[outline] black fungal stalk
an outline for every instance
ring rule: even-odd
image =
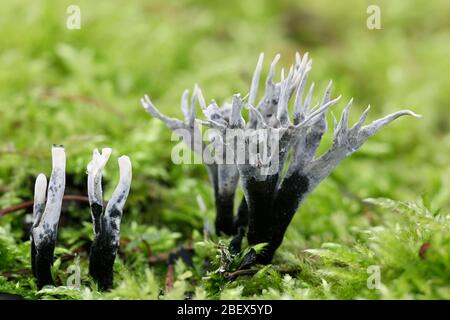
[[[265,264],[270,263],[276,250],[281,244],[285,233],[295,213],[307,195],[345,158],[361,147],[366,141],[383,127],[399,117],[406,115],[419,116],[408,110],[399,111],[377,120],[368,125],[363,125],[368,114],[369,106],[363,113],[355,125],[349,128],[348,119],[352,98],[343,111],[339,122],[334,118],[334,133],[332,146],[323,155],[317,155],[317,150],[323,136],[328,130],[326,115],[328,110],[340,100],[340,96],[334,99],[331,98],[331,80],[319,102],[312,108],[314,82],[310,86],[308,93],[304,94],[308,75],[311,69],[312,62],[306,53],[302,57],[297,53],[296,62],[289,70],[286,77],[282,69],[280,82],[274,83],[275,68],[280,56],[276,56],[272,63],[265,84],[265,92],[260,101],[255,105],[264,55],[260,55],[252,81],[249,94],[243,100],[239,94],[234,95],[231,103],[226,103],[220,109],[214,100],[207,106],[202,95],[200,104],[207,121],[196,120],[214,130],[210,137],[210,145],[215,161],[219,164],[224,154],[230,155],[234,162],[218,166],[222,168],[221,175],[227,178],[233,177],[233,195],[237,184],[237,177],[240,177],[245,197],[239,209],[233,230],[237,234],[231,243],[231,252],[240,251],[241,241],[246,234],[249,245],[264,243],[268,244],[258,256],[256,262]],[[146,95],[141,102],[147,111],[167,124],[180,122],[161,115]],[[243,106],[250,112],[247,124],[242,115]],[[191,111],[190,123],[195,123],[194,119],[195,111]],[[241,143],[235,143],[237,135]],[[291,107],[293,115],[288,114]],[[196,87],[196,93],[202,92]]]
[[[127,156],[123,156],[118,159],[120,174],[119,182],[111,198],[106,207],[105,213],[103,210],[102,183],[102,171],[111,154],[111,149],[104,148],[101,155],[96,148],[93,153],[93,159],[88,165],[88,193],[94,229],[94,239],[90,250],[89,273],[97,282],[100,290],[106,290],[112,287],[113,281],[113,266],[119,245],[120,235],[120,226],[122,215],[124,205],[128,196],[132,177],[132,169],[130,160]]]
[[[33,216],[33,222],[30,235],[31,245],[31,262],[33,274],[37,280],[37,285],[39,289],[45,286],[54,284],[51,273],[51,268],[53,264],[53,258],[55,245],[57,237],[58,226],[65,187],[65,166],[66,160],[63,146],[54,146],[52,149],[52,163],[53,167],[48,188],[48,192],[46,196],[47,181],[44,174],[39,174],[36,180],[35,185]]]

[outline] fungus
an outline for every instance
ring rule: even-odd
[[[239,178],[237,167],[233,164],[220,163],[212,159],[208,163],[204,163],[207,168],[209,179],[213,187],[214,193],[216,213],[215,228],[217,234],[235,235],[234,206],[235,193]],[[196,118],[196,102],[198,101],[202,108],[206,107],[205,101],[200,89],[196,84],[190,102],[189,99],[189,91],[185,90],[182,95],[181,100],[181,109],[184,116],[184,121],[168,117],[161,113],[151,102],[147,95],[141,99],[141,103],[147,112],[167,125],[173,132],[178,133],[185,144],[201,158],[205,149],[212,149],[202,141],[201,133],[201,129]],[[212,118],[219,117],[229,117],[230,105],[219,109],[217,105],[213,102],[208,111]]]
[[[87,165],[88,177],[88,195],[93,223],[94,239],[91,247],[89,261],[89,273],[98,284],[100,290],[106,290],[112,287],[113,279],[113,266],[119,245],[120,235],[120,225],[124,206],[128,196],[132,177],[132,168],[130,159],[126,156],[121,156],[118,160],[120,175],[119,181],[104,212],[103,209],[102,182],[102,171],[108,160],[111,154],[111,148],[103,148],[101,155],[97,149],[94,150],[92,161]]]
[[[305,89],[312,62],[306,52],[302,57],[297,52],[296,62],[289,70],[286,76],[283,68],[280,82],[274,84],[275,67],[281,56],[277,55],[272,62],[265,84],[265,92],[260,101],[256,102],[264,55],[260,55],[251,83],[249,94],[243,98],[238,94],[234,95],[231,103],[225,103],[220,109],[214,100],[207,106],[199,88],[195,89],[190,111],[186,112],[186,91],[182,96],[182,109],[187,116],[185,122],[164,116],[155,107],[147,95],[140,101],[148,112],[165,123],[172,129],[183,127],[198,130],[195,118],[195,94],[199,96],[200,105],[206,120],[197,121],[215,131],[210,135],[210,143],[205,147],[210,148],[215,160],[216,176],[211,179],[215,188],[219,186],[219,192],[215,192],[217,203],[222,207],[217,209],[217,221],[223,220],[223,204],[220,200],[220,187],[228,186],[227,211],[226,215],[233,217],[232,205],[238,177],[241,181],[245,198],[241,203],[234,225],[231,229],[235,236],[231,243],[231,252],[239,252],[242,240],[246,235],[249,245],[265,243],[265,247],[258,255],[256,262],[265,264],[270,263],[276,250],[281,244],[286,230],[303,200],[345,158],[361,147],[363,143],[385,126],[399,117],[406,115],[420,117],[409,110],[398,111],[364,126],[369,107],[362,114],[356,124],[350,127],[348,121],[352,98],[347,104],[342,113],[339,121],[334,119],[334,132],[332,145],[322,156],[316,153],[323,136],[328,128],[326,116],[329,109],[339,101],[341,97],[331,98],[332,81],[328,84],[320,102],[312,107],[314,84],[313,82],[305,95]],[[193,149],[201,155],[206,143],[200,142]],[[249,118],[247,124],[241,113],[244,108],[248,109]],[[233,159],[232,163],[220,164],[224,158]],[[241,143],[235,143],[237,136]],[[292,99],[292,107],[288,105]]]
[[[37,280],[37,287],[41,288],[46,285],[53,285],[53,281],[51,273],[51,268],[53,264],[53,258],[55,245],[57,237],[58,226],[65,187],[65,172],[66,158],[63,146],[52,146],[52,171],[48,187],[48,191],[46,195],[47,181],[46,176],[42,173],[38,175],[35,184],[33,215],[33,222],[30,233],[31,247],[31,259],[32,271]]]

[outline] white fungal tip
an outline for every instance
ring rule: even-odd
[[[143,107],[146,111],[148,111],[153,107],[152,104],[152,103],[148,95],[149,94],[145,94],[140,100],[141,103]]]
[[[92,174],[96,174],[102,170],[106,164],[112,152],[112,148],[104,148],[103,147],[101,155],[98,150],[99,149],[94,149],[93,154],[92,160],[89,163],[87,167],[88,173]]]
[[[405,114],[411,115],[412,116],[416,118],[422,118],[422,115],[420,114],[418,114],[410,110],[405,110]]]
[[[47,180],[46,176],[42,173],[40,173],[37,177],[35,183],[35,194],[34,192],[35,198],[35,202],[43,203],[45,200],[46,194]]]
[[[106,160],[106,161],[108,160],[112,152],[112,148],[103,148],[102,151],[102,157],[107,159]]]
[[[124,155],[120,157],[119,156],[118,161],[120,173],[120,180],[123,180],[131,182],[132,172],[132,167],[130,158],[127,156]]]
[[[200,106],[202,110],[207,108],[206,101],[204,97],[201,88],[197,85],[199,84],[195,84],[195,88],[194,90]]]
[[[281,54],[277,53],[272,61],[271,65],[271,69],[273,70],[280,59],[280,55]]]
[[[264,57],[264,52],[261,52],[259,56],[257,65],[258,65],[262,64]]]
[[[53,145],[52,150],[52,162],[53,168],[58,168],[63,169],[65,168],[66,160],[65,151],[63,146],[61,145]]]

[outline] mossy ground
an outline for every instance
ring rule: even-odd
[[[53,271],[58,287],[38,291],[30,274],[29,249],[24,224],[28,209],[0,216],[0,292],[16,293],[28,298],[160,299],[205,298],[340,299],[369,298],[450,299],[450,96],[447,91],[450,86],[450,4],[446,1],[301,1],[159,1],[108,2],[76,1],[82,12],[81,30],[69,30],[65,28],[66,8],[75,1],[6,1],[0,3],[0,178],[0,209],[32,199],[34,178],[41,172],[51,173],[50,145],[54,143],[65,145],[68,158],[66,194],[86,194],[86,167],[93,148],[112,147],[115,155],[128,154],[133,162],[133,185],[123,218],[121,248],[115,267],[115,287],[109,293],[99,293],[87,274],[87,248],[93,235],[88,206],[70,203],[64,207]],[[214,272],[219,266],[217,244],[228,240],[213,237],[205,242],[202,232],[204,224],[213,225],[214,212],[212,194],[204,167],[199,165],[178,166],[171,162],[170,132],[158,121],[150,118],[139,105],[139,97],[148,92],[157,106],[169,114],[179,116],[179,99],[183,90],[199,83],[208,99],[227,99],[235,92],[247,92],[259,52],[266,52],[266,60],[278,52],[282,53],[281,64],[292,63],[296,50],[310,52],[314,62],[311,77],[321,89],[333,78],[336,93],[355,98],[352,121],[371,103],[370,120],[406,106],[424,117],[420,120],[404,118],[380,132],[351,158],[344,161],[333,174],[311,194],[294,219],[272,265],[263,267],[254,275],[244,275],[231,280]],[[149,259],[191,242],[197,252],[191,268],[177,261],[171,290],[166,290],[166,263],[149,263]],[[366,26],[368,4],[377,4],[381,7],[382,30],[368,30]],[[111,160],[103,176],[107,200],[118,178],[117,165]],[[81,267],[81,290],[70,289],[66,286],[74,264]],[[381,275],[379,288],[369,289],[366,282],[376,268]],[[207,209],[204,213],[197,204],[197,195],[204,199]],[[325,149],[330,142],[330,134],[321,147]]]

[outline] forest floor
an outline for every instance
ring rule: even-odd
[[[65,25],[66,9],[72,1],[4,1],[0,3],[0,151],[0,210],[32,200],[34,180],[39,173],[51,174],[51,144],[64,144],[67,156],[66,195],[86,197],[86,167],[94,148],[113,147],[113,158],[126,153],[133,161],[133,183],[122,222],[120,251],[115,266],[114,289],[105,293],[98,292],[88,274],[87,256],[92,237],[92,225],[88,206],[82,201],[67,201],[63,208],[53,270],[57,286],[38,290],[30,271],[30,244],[28,234],[31,207],[0,215],[0,292],[15,294],[31,299],[184,299],[243,299],[450,299],[450,63],[450,4],[446,1],[306,1],[233,1],[219,2],[193,1],[136,1],[114,5],[110,2],[78,1],[82,12],[81,30],[68,30]],[[264,76],[272,56],[281,52],[280,66],[292,65],[296,52],[309,52],[314,62],[311,77],[322,92],[330,79],[334,81],[333,95],[343,94],[345,101],[354,96],[354,105],[350,121],[355,121],[368,104],[372,106],[369,121],[405,107],[423,115],[422,119],[402,118],[380,132],[351,157],[343,162],[308,198],[296,215],[272,264],[232,275],[217,272],[220,266],[219,251],[230,239],[204,235],[203,229],[214,224],[213,194],[203,165],[174,165],[171,160],[170,131],[160,122],[149,117],[140,105],[139,98],[147,92],[159,108],[169,115],[180,117],[179,102],[182,91],[199,83],[208,101],[214,97],[220,104],[237,92],[247,94],[259,52],[265,52]],[[366,7],[372,3],[380,3],[383,29],[368,31]],[[168,254],[179,248],[194,248],[195,254],[191,264],[179,259],[168,269]],[[105,199],[109,199],[118,178],[117,165],[108,165],[104,174]],[[72,288],[73,270],[80,270],[80,288]],[[320,147],[320,153],[330,145],[332,137],[330,132]],[[343,102],[334,108],[337,115],[344,108]],[[203,199],[206,209],[199,207],[198,198]]]

